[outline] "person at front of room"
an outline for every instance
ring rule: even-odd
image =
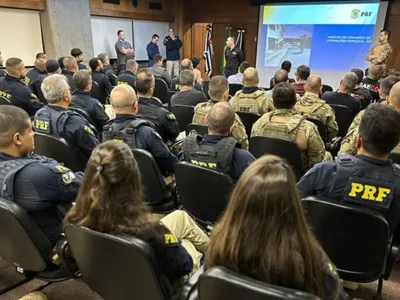
[[[175,279],[179,281],[184,275],[193,274],[200,266],[201,260],[207,249],[209,241],[208,236],[200,229],[186,212],[182,210],[177,210],[163,217],[160,221],[152,215],[148,206],[143,203],[144,193],[141,175],[138,164],[131,150],[126,144],[113,141],[109,141],[102,144],[95,149],[87,165],[84,178],[75,205],[66,216],[65,221],[76,226],[82,226],[100,232],[115,235],[128,241],[131,236],[142,240],[151,246],[158,261],[161,273],[166,277],[161,279],[163,283],[167,278],[173,286]]]
[[[372,99],[372,98],[371,94],[369,90],[361,86],[362,81],[364,78],[364,72],[360,69],[355,68],[350,71],[356,74],[358,78],[358,82],[355,88],[350,95],[361,100],[361,110],[363,110],[371,103]]]
[[[112,86],[115,86],[116,84],[116,76],[113,68],[110,64],[110,60],[107,54],[106,53],[102,53],[98,55],[98,57],[102,63],[103,65],[103,71],[105,75],[106,75]]]
[[[296,186],[296,179],[291,167],[279,157],[266,155],[252,163],[244,172],[235,186],[224,214],[212,232],[206,258],[207,267],[222,266],[240,274],[270,284],[300,290],[316,295],[319,299],[330,300],[344,300],[349,298],[344,291],[335,267],[316,239],[308,225]]]
[[[367,76],[362,80],[361,85],[364,88],[368,89],[370,92],[372,99],[372,101],[379,101],[379,93],[380,81],[383,76],[385,71],[382,65],[375,65],[370,68]]]
[[[389,43],[389,39],[392,33],[388,30],[382,30],[380,33],[379,40],[379,44],[370,49],[366,56],[366,60],[369,61],[370,65],[369,66],[370,68],[375,65],[379,65],[383,67],[383,69],[386,69],[386,65],[393,51],[392,47]]]
[[[208,127],[208,134],[203,137],[191,134],[183,141],[183,155],[185,161],[196,164],[197,161],[205,162],[208,167],[211,164],[216,166],[211,168],[229,175],[232,179],[236,182],[244,171],[255,159],[253,155],[249,152],[240,148],[235,138],[231,137],[231,133],[235,122],[235,113],[231,106],[225,102],[217,102],[211,109],[206,118],[205,122]]]
[[[126,55],[134,55],[135,52],[131,44],[125,40],[125,34],[123,30],[118,30],[117,32],[118,40],[115,45],[115,50],[117,54],[117,61],[118,71],[120,71],[125,70],[125,66],[127,59]]]
[[[149,68],[153,66],[154,64],[154,63],[153,59],[156,54],[160,54],[159,48],[158,45],[159,37],[157,34],[153,34],[151,42],[148,44],[146,48],[148,57],[148,66]]]
[[[230,76],[227,79],[229,84],[243,84],[243,74],[246,69],[250,67],[250,65],[247,61],[243,61],[239,66],[238,73]]]
[[[43,104],[39,102],[36,96],[30,89],[26,84],[21,81],[25,78],[25,66],[22,60],[14,57],[10,58],[6,61],[7,75],[4,77],[0,78],[0,96],[4,97],[14,105],[23,109],[27,112],[30,117],[34,115],[39,109],[43,107]]]
[[[189,70],[193,71],[194,74],[195,72],[195,70],[192,61],[189,59],[186,58],[181,61],[180,66],[181,72],[185,70]],[[180,88],[180,78],[178,77],[176,77],[171,80],[171,91],[178,92],[179,92]],[[194,89],[198,91],[204,92],[201,84],[197,81],[195,81]]]
[[[330,200],[356,205],[377,210],[385,216],[393,233],[400,218],[400,167],[388,159],[389,153],[400,143],[400,114],[395,108],[385,105],[375,103],[368,106],[361,121],[356,142],[357,155],[353,156],[348,155],[338,156],[335,161],[322,163],[315,166],[306,174],[302,177],[298,184],[301,196],[304,197],[312,195],[326,197]]]
[[[99,142],[89,123],[82,117],[78,114],[68,110],[72,96],[66,78],[62,75],[55,74],[46,78],[43,82],[41,87],[44,97],[49,104],[36,112],[34,119],[34,127],[36,132],[52,135],[57,138],[64,138],[78,157],[82,164],[85,165],[89,158],[92,151],[99,143]]]
[[[179,51],[183,44],[179,37],[175,35],[175,32],[173,28],[169,28],[169,35],[165,37],[163,43],[166,48],[166,64],[168,73],[171,79],[172,78],[179,76],[179,69],[180,53]]]
[[[358,79],[357,75],[352,72],[346,73],[340,83],[339,91],[335,92],[326,92],[322,95],[322,99],[329,105],[342,105],[348,107],[354,117],[359,113],[361,106],[361,101],[357,98],[351,96],[350,94],[354,89],[357,85]]]
[[[71,56],[73,56],[76,60],[78,64],[78,70],[87,69],[87,67],[83,64],[82,63],[84,56],[83,58],[83,53],[81,49],[77,48],[75,48],[71,50]]]
[[[116,113],[116,118],[112,120],[104,127],[103,134],[103,141],[116,140],[126,142],[131,149],[138,148],[148,151],[154,158],[160,170],[164,176],[174,172],[175,166],[178,162],[177,158],[170,152],[160,136],[154,129],[154,124],[137,116],[138,110],[138,101],[135,92],[131,86],[125,84],[115,87],[111,93],[110,102]]]
[[[209,101],[198,104],[195,108],[192,123],[196,124],[205,125],[205,118],[213,106],[217,103],[221,101],[228,102],[229,98],[229,86],[228,82],[226,78],[222,76],[215,76],[210,80],[209,87],[209,95],[211,99]],[[234,126],[231,133],[237,140],[241,145],[242,149],[248,149],[248,139],[245,128],[239,116],[235,113],[235,121]]]
[[[155,54],[153,60],[154,58],[154,65],[150,68],[149,69],[153,74],[155,78],[158,78],[164,80],[167,85],[168,88],[171,84],[171,81],[170,72],[162,66],[163,62],[163,57],[159,54]]]
[[[251,137],[258,136],[264,136],[283,139],[292,141],[296,143],[301,153],[302,167],[304,173],[314,165],[320,162],[332,159],[331,154],[325,150],[325,145],[320,136],[316,126],[298,113],[293,110],[296,103],[296,94],[293,86],[286,82],[275,85],[273,95],[273,99],[275,110],[271,112],[264,114],[259,120],[254,123],[252,128]]]
[[[300,96],[304,95],[305,91],[304,92],[304,87],[309,76],[310,76],[310,72],[311,72],[309,67],[304,65],[300,65],[297,69],[296,74],[296,82],[294,83],[292,83],[292,85],[295,89],[297,94],[301,95]]]
[[[128,84],[133,88],[135,89],[136,74],[138,69],[138,65],[136,61],[132,59],[129,59],[126,63],[126,69],[125,71],[121,71],[116,80],[117,85],[124,84]]]
[[[227,46],[224,54],[225,56],[226,66],[225,64],[224,74],[225,78],[229,78],[229,76],[236,74],[238,70],[239,66],[243,61],[243,54],[242,50],[235,45],[235,38],[233,37],[229,37],[226,42],[226,46]]]
[[[177,105],[184,105],[195,106],[200,103],[208,101],[205,95],[202,91],[198,91],[194,89],[195,84],[195,80],[193,71],[189,70],[182,70],[179,77],[180,83],[180,91],[174,94],[171,99],[171,106]]]
[[[229,102],[230,104],[236,112],[247,112],[262,115],[266,113],[274,110],[273,100],[265,97],[264,91],[258,88],[259,80],[258,72],[255,68],[249,67],[244,72],[243,77],[243,81],[244,87],[234,95]]]
[[[34,146],[34,136],[30,119],[27,113],[18,107],[6,105],[1,105],[0,110],[0,181],[2,188],[0,194],[1,198],[14,202],[26,211],[54,247],[61,237],[62,228],[61,227],[63,216],[60,212],[70,208],[77,194],[83,173],[74,173],[54,160],[49,158],[33,154]]]

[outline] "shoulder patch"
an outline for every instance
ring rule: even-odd
[[[32,93],[29,95],[33,98],[36,98],[37,100],[37,96],[33,93]]]
[[[173,113],[169,113],[168,115],[167,113],[167,118],[170,120],[176,120],[176,118],[174,114]]]
[[[85,131],[94,136],[95,135],[93,131],[89,126],[85,125],[82,126],[82,127]]]
[[[64,184],[67,185],[73,182],[76,178],[75,174],[68,168],[62,165],[53,165],[51,168],[54,172],[61,175],[61,178]]]
[[[337,275],[336,267],[331,263],[327,263],[327,266],[330,273],[334,275]]]
[[[164,234],[164,241],[166,245],[172,244],[176,244],[180,242],[178,240],[173,234],[169,233],[168,234]]]
[[[157,131],[153,131],[154,135],[160,139],[162,140],[162,137],[160,135]]]

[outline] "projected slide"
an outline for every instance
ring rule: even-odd
[[[279,67],[284,60],[290,60],[294,68],[304,63],[312,69],[329,70],[348,70],[352,67],[365,67],[365,55],[369,50],[377,19],[379,7],[379,3],[369,3],[367,4],[328,4],[265,6],[263,8],[262,22],[259,43],[262,43],[261,51],[263,67]]]

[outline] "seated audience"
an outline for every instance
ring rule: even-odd
[[[116,118],[112,120],[104,127],[103,134],[103,141],[116,140],[125,142],[131,149],[138,148],[143,149],[149,152],[154,158],[164,176],[168,176],[168,173],[173,173],[178,160],[169,150],[158,133],[154,130],[154,124],[137,116],[138,110],[138,101],[135,93],[132,87],[128,85],[119,85],[112,90],[110,100],[112,106],[116,113]]]
[[[380,86],[379,82],[382,77],[383,77],[385,70],[382,65],[373,65],[369,70],[367,77],[363,78],[361,86],[367,89],[370,91],[372,99],[374,102],[379,100],[379,86]]]
[[[79,70],[86,69],[88,68],[83,64],[82,65],[83,58],[83,54],[82,50],[78,48],[75,48],[71,50],[71,56],[73,56],[76,60],[77,61]]]
[[[178,105],[176,104],[182,105],[186,105],[195,106],[200,103],[208,101],[205,95],[202,91],[195,90],[194,88],[195,84],[195,80],[193,71],[189,70],[182,70],[179,77],[180,83],[180,91],[174,94],[171,99],[171,106]]]
[[[212,232],[207,253],[207,267],[221,266],[248,277],[270,284],[305,291],[326,300],[343,300],[349,298],[344,291],[335,267],[316,239],[308,225],[296,186],[296,180],[291,167],[279,157],[266,155],[256,161],[245,170],[235,187],[230,198],[226,211]]]
[[[36,55],[36,59],[44,59],[47,63],[48,57],[45,53],[37,53]]]
[[[305,175],[301,179],[298,185],[301,196],[321,196],[333,201],[337,201],[377,210],[385,216],[393,233],[400,219],[400,167],[388,159],[388,154],[400,143],[400,113],[393,107],[376,103],[368,106],[361,121],[356,142],[357,156],[338,156],[335,161],[322,163],[315,166]]]
[[[189,70],[194,71],[193,65],[191,60],[187,59],[183,59],[180,64],[180,68],[181,72],[185,70]],[[176,92],[180,90],[181,86],[180,85],[180,80],[179,75],[171,80],[171,91],[172,91]],[[202,84],[197,81],[195,81],[194,89],[198,91],[203,91]]]
[[[66,78],[62,75],[55,74],[44,79],[41,87],[44,97],[49,104],[35,113],[34,122],[34,127],[36,132],[52,135],[57,138],[64,138],[78,157],[82,164],[86,164],[93,150],[99,143],[99,142],[89,123],[82,117],[78,114],[67,109],[71,102],[71,93]]]
[[[358,76],[358,81],[356,86],[350,95],[361,100],[361,110],[363,110],[371,103],[372,99],[371,94],[369,90],[363,87],[361,87],[361,83],[364,77],[364,72],[360,69],[353,69],[350,71],[354,73]]]
[[[6,76],[0,78],[0,95],[10,101],[14,105],[21,108],[27,112],[30,117],[34,115],[39,109],[43,107],[43,104],[39,102],[35,94],[33,94],[30,88],[20,80],[22,80],[25,78],[25,66],[22,60],[18,58],[12,57],[7,60],[6,63],[7,72]]]
[[[304,87],[306,83],[306,81],[310,75],[310,69],[309,67],[304,65],[300,65],[297,69],[296,76],[296,82],[294,83],[292,83],[292,85],[295,89],[297,94],[302,95],[304,94]]]
[[[275,73],[274,80],[274,86],[282,82],[289,82],[290,84],[290,80],[288,76],[288,72],[286,70],[282,69]],[[272,100],[274,87],[273,88],[267,91],[265,91],[265,96],[270,99]],[[299,96],[296,92],[296,99],[299,100],[300,98],[300,94]]]
[[[244,112],[248,112],[261,115],[274,110],[273,100],[266,97],[262,89],[258,88],[259,80],[258,72],[255,68],[249,67],[244,71],[243,77],[243,81],[244,87],[234,95],[229,102],[235,111]]]
[[[381,98],[384,98],[386,101],[381,104],[388,104],[400,110],[400,84],[396,84],[400,81],[399,79],[393,76],[389,76],[381,81],[379,93],[381,94]],[[346,135],[342,141],[340,149],[339,154],[347,154],[352,155],[356,153],[356,144],[357,136],[359,132],[359,127],[361,120],[364,116],[365,110],[363,110],[356,116],[350,126]],[[395,147],[396,152],[400,152],[400,147]],[[388,96],[383,96],[382,92],[383,93]]]
[[[41,85],[44,79],[49,76],[53,74],[61,74],[61,69],[57,60],[47,60],[46,63],[45,67],[46,69],[46,73],[41,75],[35,82],[35,83],[31,88],[34,93],[38,97],[41,102],[46,99],[40,99],[39,96],[42,96],[41,89]]]
[[[102,144],[95,149],[87,165],[83,182],[77,198],[76,204],[66,216],[66,222],[78,226],[86,227],[93,230],[118,236],[127,240],[131,236],[147,242],[153,249],[163,275],[173,284],[175,280],[194,272],[200,267],[202,257],[208,248],[209,238],[195,223],[185,211],[177,210],[163,217],[160,221],[152,215],[148,206],[143,203],[144,193],[140,170],[138,165],[130,149],[126,144],[110,141]],[[126,88],[126,84],[118,87],[119,91]],[[133,94],[133,89],[129,87]]]
[[[336,122],[336,119],[334,110],[322,100],[318,97],[321,90],[322,84],[321,78],[317,75],[311,75],[306,82],[305,89],[305,93],[303,97],[295,105],[294,109],[302,115],[307,117],[309,119],[315,119],[321,121],[325,126],[326,137],[328,142],[337,136],[338,130],[338,126]]]
[[[65,56],[64,57],[60,57],[58,60],[58,62],[62,72],[63,75],[65,71],[65,69],[63,62],[65,57]]]
[[[53,159],[33,154],[34,146],[34,136],[30,119],[27,113],[16,106],[1,105],[0,110],[0,154],[1,184],[5,189],[2,198],[14,202],[26,211],[39,228],[54,246],[61,237],[62,230],[61,226],[63,217],[58,208],[64,208],[69,209],[77,194],[82,177],[82,173],[74,173]]]
[[[213,106],[217,103],[221,101],[228,102],[229,98],[229,86],[228,82],[226,78],[222,76],[215,76],[210,80],[209,87],[209,95],[211,98],[211,100],[197,105],[194,110],[194,115],[191,123],[198,124],[205,124],[205,118]],[[248,139],[245,128],[239,116],[235,113],[235,122],[231,132],[232,136],[236,138],[241,145],[242,149],[248,149]]]
[[[3,62],[4,64],[3,59],[1,54],[1,50],[0,53],[0,68],[4,68],[3,67]],[[0,69],[0,78],[3,77],[5,77],[6,73],[2,70]]]
[[[356,86],[358,81],[358,78],[356,74],[352,72],[346,73],[340,83],[339,91],[335,92],[325,92],[322,96],[322,100],[324,100],[327,104],[332,105],[332,104],[336,105],[340,105],[347,106],[352,113],[353,117],[357,115],[361,107],[361,103],[359,99],[351,96],[350,94]]]
[[[98,100],[104,104],[105,102],[106,97],[111,93],[112,87],[112,86],[107,77],[104,73],[103,70],[103,65],[100,59],[96,58],[92,58],[89,62],[89,65],[92,71],[92,80],[97,83],[104,98]]]
[[[75,89],[75,88],[73,80],[73,75],[79,70],[78,65],[76,59],[72,56],[67,56],[63,58],[62,66],[60,63],[60,67],[63,71],[62,73],[67,79],[68,84],[70,87],[72,93]]]
[[[115,86],[116,84],[116,77],[117,77],[113,68],[110,64],[110,60],[107,54],[106,53],[102,53],[98,55],[98,57],[102,63],[103,65],[103,71],[104,73],[107,77],[111,84],[111,85]]]
[[[92,80],[90,71],[86,70],[80,70],[74,74],[74,84],[76,89],[73,93],[70,107],[76,107],[82,109],[87,112],[93,121],[96,128],[98,132],[101,132],[104,126],[109,119],[109,118],[100,102],[96,99],[91,97],[90,92],[92,88]]]
[[[229,76],[228,79],[227,78],[229,84],[243,84],[243,74],[246,69],[250,67],[250,65],[247,61],[243,61],[239,66],[239,69],[237,74]]]
[[[163,140],[165,142],[171,141],[175,140],[178,136],[180,132],[178,123],[174,114],[162,107],[154,105],[150,102],[154,91],[155,79],[152,73],[149,69],[144,69],[137,73],[136,83],[136,87],[138,95],[138,116],[139,116],[155,124],[156,130]]]
[[[283,61],[281,65],[281,70],[283,70],[287,71],[288,75],[291,71],[292,64],[291,63],[291,62],[286,60],[287,61]],[[270,81],[270,88],[272,89],[274,85],[278,83],[275,83],[275,79],[273,76]],[[288,78],[288,82],[290,83],[294,83],[296,82],[295,79],[291,78]]]
[[[46,60],[39,58],[35,60],[34,64],[34,68],[27,72],[24,80],[28,85],[31,90],[34,91],[35,82],[41,78],[42,76],[46,74]]]
[[[285,81],[274,86],[273,97],[275,111],[264,114],[260,119],[253,124],[251,137],[258,136],[264,136],[284,139],[292,141],[296,143],[301,153],[302,166],[304,173],[315,164],[324,160],[328,160],[332,159],[331,154],[325,150],[325,145],[320,136],[316,126],[298,113],[293,110],[296,103],[296,93],[294,87]]]
[[[184,160],[195,164],[199,161],[214,165],[214,167],[209,167],[229,175],[232,179],[236,182],[244,171],[255,159],[253,155],[249,152],[240,148],[235,138],[231,137],[231,133],[235,122],[235,113],[231,106],[225,102],[217,102],[211,109],[206,117],[205,123],[208,127],[208,134],[203,137],[191,134],[183,141],[183,152]]]
[[[170,75],[166,69],[167,68],[162,67],[163,63],[163,58],[160,54],[156,54],[155,56],[154,54],[154,64],[150,69],[156,79],[157,78],[164,80],[168,87],[171,85],[171,79]]]
[[[195,81],[201,85],[203,81],[200,69],[200,59],[197,57],[193,57],[190,61],[192,62],[194,77],[195,77]],[[181,72],[182,70],[182,64],[181,66]]]
[[[138,65],[136,61],[132,59],[126,61],[126,70],[120,72],[116,80],[117,85],[124,84],[128,84],[133,88],[135,89],[135,85],[136,75],[138,69]]]

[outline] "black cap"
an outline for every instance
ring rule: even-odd
[[[53,73],[57,71],[60,67],[59,63],[55,60],[48,60],[46,63],[46,69],[48,73]]]

